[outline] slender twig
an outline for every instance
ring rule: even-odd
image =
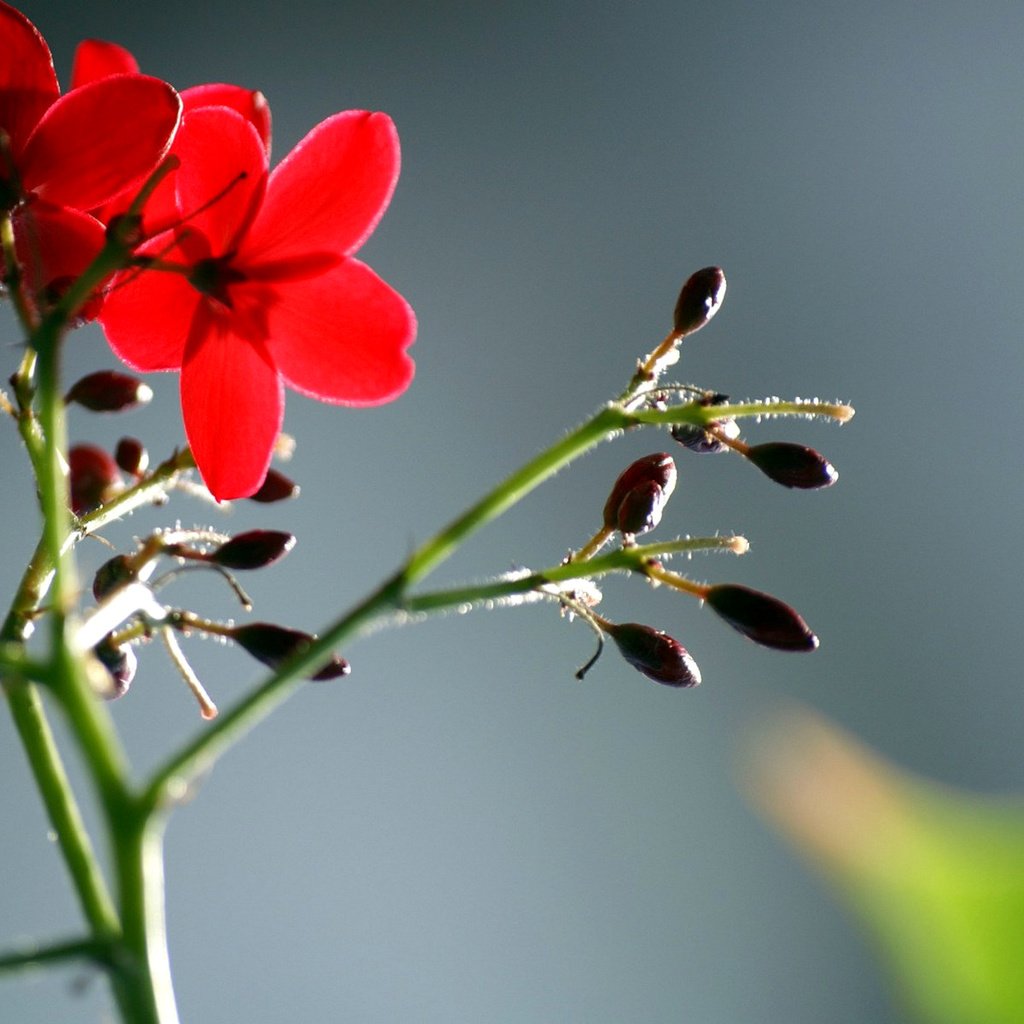
[[[35,945],[19,950],[13,950],[0,955],[0,973],[29,969],[57,962],[67,962],[77,960],[86,960],[105,967],[115,966],[116,960],[116,944],[107,940],[98,940],[94,936],[43,945]]]

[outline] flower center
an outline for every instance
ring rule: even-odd
[[[210,257],[200,260],[193,265],[188,275],[189,282],[200,292],[213,298],[228,308],[234,308],[229,292],[229,286],[246,280],[245,274],[232,266],[230,261],[233,253],[218,257]]]

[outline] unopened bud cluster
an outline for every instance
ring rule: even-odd
[[[102,693],[110,699],[126,693],[138,666],[133,644],[148,641],[155,632],[201,633],[233,642],[263,664],[277,670],[292,658],[301,655],[317,638],[311,634],[272,623],[258,622],[239,625],[209,620],[192,612],[157,605],[155,614],[151,611],[157,592],[188,568],[201,569],[205,567],[224,578],[246,609],[252,604],[231,573],[265,569],[282,559],[295,545],[295,536],[285,531],[253,529],[228,537],[210,530],[175,530],[152,534],[132,554],[118,554],[101,565],[93,578],[92,593],[99,605],[94,615],[114,614],[121,596],[142,585],[150,597],[148,606],[130,610],[94,648],[94,653],[109,675],[109,684]],[[166,644],[185,681],[197,696],[205,719],[216,716],[216,708],[186,661],[179,645],[174,641]],[[337,678],[350,672],[347,661],[328,652],[308,677],[319,681]],[[156,576],[161,560],[169,560],[178,566]]]
[[[786,487],[806,490],[830,487],[839,477],[829,461],[812,448],[780,440],[751,445],[742,440],[737,417],[729,415],[729,396],[716,391],[703,391],[690,385],[664,385],[657,377],[675,361],[674,346],[707,324],[719,309],[727,287],[721,268],[707,267],[693,274],[683,285],[675,308],[672,332],[640,368],[627,395],[634,409],[639,402],[663,413],[677,394],[679,409],[703,411],[699,419],[693,416],[670,426],[671,437],[685,449],[696,454],[738,453],[770,479]],[[653,583],[694,596],[732,628],[760,646],[787,652],[813,651],[818,645],[818,638],[794,609],[772,595],[735,583],[700,584],[667,569],[659,558],[647,558],[635,567]],[[614,481],[603,509],[602,529],[569,558],[582,566],[618,533],[624,553],[638,544],[636,539],[654,530],[661,523],[677,485],[677,467],[670,454],[660,451],[633,461]],[[660,629],[634,622],[616,623],[563,595],[563,605],[588,620],[601,636],[610,637],[626,662],[647,677],[669,686],[694,687],[702,680],[695,659],[679,641]],[[597,658],[597,654],[577,675],[581,678]],[[713,414],[721,406],[722,416]]]

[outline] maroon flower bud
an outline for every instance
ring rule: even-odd
[[[783,651],[811,651],[818,647],[818,638],[794,609],[772,596],[741,585],[719,584],[710,587],[704,597],[707,604],[733,628],[760,645]]]
[[[152,389],[143,381],[133,376],[113,371],[99,371],[82,378],[72,386],[65,399],[66,403],[76,403],[94,412],[122,412],[147,403],[153,398]]]
[[[74,276],[64,275],[53,279],[37,290],[36,301],[38,306],[43,310],[50,309],[57,305],[75,282]],[[96,291],[86,299],[76,312],[74,318],[74,323],[79,326],[97,318],[102,307],[103,297],[102,292]]]
[[[636,623],[624,623],[608,627],[608,631],[623,657],[630,665],[648,677],[662,684],[677,687],[694,687],[701,683],[700,671],[696,663],[684,647],[672,637],[661,631],[645,625]]]
[[[118,466],[125,472],[134,477],[139,477],[143,475],[148,467],[149,461],[148,452],[139,440],[129,437],[123,437],[118,441],[115,451],[115,460]]]
[[[692,424],[676,424],[670,430],[672,437],[686,448],[699,454],[717,454],[728,450],[727,444],[713,435],[704,427]],[[740,431],[735,419],[730,418],[711,421],[707,426],[712,426],[731,439],[738,438]],[[698,400],[697,404],[705,407],[722,404],[728,401],[728,396],[720,393],[710,394]]]
[[[284,556],[294,547],[296,539],[294,535],[281,531],[253,530],[237,535],[205,556],[207,560],[224,568],[236,570],[260,569],[270,565]]]
[[[705,325],[717,312],[724,298],[726,290],[726,281],[723,271],[718,267],[706,267],[696,272],[687,279],[680,292],[674,312],[674,333],[680,337],[693,333]]]
[[[656,453],[635,461],[618,477],[604,506],[603,520],[606,530],[617,530],[626,535],[642,534],[654,528],[660,521],[665,506],[675,488],[677,474],[673,459],[667,453]]]
[[[272,669],[277,669],[291,657],[308,647],[316,639],[309,634],[268,623],[258,622],[232,628],[229,635],[252,656]],[[343,658],[332,654],[329,661],[308,678],[318,681],[328,680],[349,674],[350,666]]]
[[[116,495],[121,487],[121,480],[117,465],[107,452],[93,445],[79,445],[71,448],[68,455],[72,511],[79,516],[88,513]]]
[[[137,657],[131,645],[127,644],[116,647],[110,643],[109,637],[99,643],[94,649],[94,653],[107,670],[111,679],[111,689],[103,696],[112,700],[123,696],[129,689],[137,670]]]
[[[129,249],[135,249],[145,238],[142,214],[116,214],[107,222],[106,233],[107,239],[118,242]]]
[[[270,467],[263,483],[255,493],[249,496],[249,500],[264,503],[271,503],[296,497],[300,492],[300,487],[283,474]]]
[[[758,468],[771,479],[789,488],[816,489],[830,486],[838,480],[838,472],[821,454],[811,448],[785,442],[771,442],[749,447],[744,454]]]
[[[121,554],[115,556],[100,566],[94,577],[92,585],[92,592],[97,602],[101,601],[120,586],[135,579],[135,574],[131,566],[131,562],[128,556]]]

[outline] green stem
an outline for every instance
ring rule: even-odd
[[[27,756],[28,762],[84,914],[97,937],[113,937],[121,931],[118,917],[87,832],[37,688],[22,677],[4,672],[4,687],[15,726]],[[21,646],[32,632],[35,614],[52,578],[46,546],[40,542],[21,580],[11,608],[0,630],[0,637],[8,644]]]
[[[146,873],[153,865],[152,845],[130,788],[127,761],[107,709],[97,698],[88,680],[85,659],[76,651],[69,620],[78,596],[70,533],[69,490],[65,467],[66,425],[60,380],[61,343],[68,318],[116,264],[114,247],[109,246],[89,270],[68,290],[61,304],[43,320],[31,340],[37,354],[38,414],[44,441],[44,458],[38,483],[44,519],[43,541],[46,557],[55,571],[52,584],[51,639],[52,690],[60,703],[98,794],[106,831],[112,843],[117,874],[120,918],[116,928],[127,969],[111,973],[112,988],[124,1021],[140,1024],[173,1024],[177,1019],[172,1000],[160,993],[169,983],[161,913],[150,923],[146,920],[154,904],[148,897]],[[66,778],[57,780],[55,788],[71,793]],[[155,884],[162,887],[162,878],[157,871]],[[157,861],[159,865],[159,836],[156,832]],[[95,871],[95,857],[86,846]]]
[[[24,747],[32,773],[84,914],[97,939],[113,939],[121,933],[118,916],[90,840],[36,687],[22,681],[9,681],[7,687],[8,702],[16,729]]]
[[[467,537],[488,523],[582,453],[630,424],[630,415],[617,404],[610,404],[547,450],[529,461],[418,549],[396,573],[347,614],[336,621],[310,647],[294,658],[227,712],[222,712],[211,726],[169,759],[153,776],[142,797],[144,807],[155,808],[167,801],[185,796],[192,779],[300,687],[305,672],[316,667],[330,651],[379,618],[401,611],[406,590],[451,555]]]
[[[161,498],[177,481],[177,477],[184,471],[195,468],[195,462],[190,450],[186,448],[173,454],[136,484],[122,492],[108,502],[79,519],[77,527],[77,537],[85,537],[132,512]]]
[[[542,593],[553,584],[570,582],[575,579],[590,579],[616,572],[638,572],[646,574],[645,565],[649,560],[675,554],[709,550],[723,550],[741,554],[746,548],[746,540],[736,537],[715,537],[711,538],[691,538],[626,548],[589,559],[560,564],[537,572],[502,578],[482,583],[424,593],[404,598],[400,604],[400,611],[410,614],[422,614],[490,601],[497,601],[531,593]]]
[[[652,408],[634,410],[629,414],[633,426],[642,424],[668,426],[685,423],[697,425],[703,425],[718,419],[785,416],[823,417],[845,423],[853,417],[855,410],[847,404],[810,401],[771,401],[713,405],[706,406],[694,403],[662,409]]]
[[[17,258],[13,222],[10,211],[5,211],[0,218],[0,246],[2,250],[4,266],[4,282],[18,318],[26,334],[31,334],[35,325],[33,314],[25,298],[20,265]]]
[[[112,966],[114,959],[114,947],[112,943],[90,937],[81,939],[30,947],[0,955],[0,973],[22,970],[46,964],[64,962],[83,959],[102,966]]]
[[[634,423],[633,416],[617,404],[609,404],[587,421],[513,473],[500,484],[418,549],[395,577],[405,588],[423,578],[447,558],[473,533],[497,517],[584,452]]]
[[[637,413],[628,412],[619,404],[613,402],[517,470],[420,547],[396,573],[355,608],[329,626],[317,640],[227,712],[223,712],[210,727],[170,758],[153,776],[142,797],[145,807],[155,807],[186,794],[192,779],[300,687],[304,673],[316,667],[332,649],[344,643],[374,621],[406,609],[406,591],[451,555],[468,537],[508,509],[566,465],[602,441],[639,422]],[[579,563],[567,571],[567,578],[581,575]],[[701,422],[699,416],[689,422]]]
[[[133,813],[121,821],[115,832],[115,859],[124,934],[123,945],[132,957],[126,969],[111,976],[125,1024],[179,1024],[167,945],[164,901],[163,840],[164,816],[147,810],[136,804]]]

